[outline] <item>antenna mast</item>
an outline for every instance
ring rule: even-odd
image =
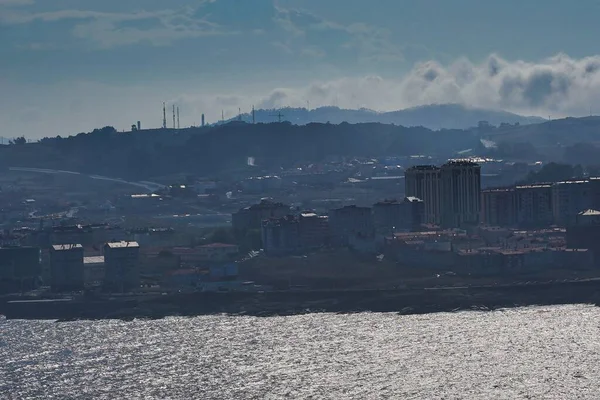
[[[165,129],[167,128],[166,115],[166,105],[164,101],[163,103],[163,121],[162,128]]]
[[[175,105],[172,106],[173,108],[172,107],[173,111],[173,129],[177,128],[176,127],[175,121],[176,123],[175,114]]]
[[[179,111],[179,107],[177,107],[177,129],[180,129],[180,124]]]

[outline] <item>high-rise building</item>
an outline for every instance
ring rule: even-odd
[[[53,245],[50,250],[51,284],[51,289],[56,292],[75,291],[79,291],[84,289],[85,278],[84,261],[84,250],[81,244],[62,244],[60,245]]]
[[[493,226],[510,227],[516,224],[516,197],[514,188],[495,188],[491,189],[483,190],[481,197],[482,205],[481,222],[486,225]]]
[[[450,228],[478,225],[480,216],[481,206],[481,167],[477,164],[470,161],[456,160],[447,163],[442,166],[440,170],[440,193],[441,215],[441,225]]]
[[[516,186],[515,190],[516,202],[516,210],[517,224],[522,227],[537,227],[551,225],[553,221],[552,192],[552,184],[534,184],[528,185]]]
[[[440,168],[430,165],[424,165],[420,166],[415,166],[410,168],[405,171],[405,196],[418,198],[423,201],[424,205],[423,218],[423,223],[432,224],[440,224]]]
[[[109,291],[121,292],[133,290],[139,287],[139,244],[135,242],[122,241],[118,242],[107,243],[104,247],[105,272],[104,285],[105,289]]]

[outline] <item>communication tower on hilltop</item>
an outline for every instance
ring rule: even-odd
[[[166,115],[166,105],[164,101],[163,103],[163,123],[162,128],[165,129],[167,128]]]
[[[205,116],[206,115],[202,114],[201,119],[201,126],[204,127],[205,125]]]
[[[278,118],[278,122],[281,123],[282,121],[283,116],[284,118],[284,114],[282,114],[280,110],[277,114],[274,114],[270,115]]]
[[[177,129],[180,129],[180,124],[179,111],[179,107],[177,107]]]
[[[176,122],[175,109],[175,105],[172,106],[173,112],[172,110],[173,116],[172,116],[173,118],[173,129],[177,128],[176,127]]]

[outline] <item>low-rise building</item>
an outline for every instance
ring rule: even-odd
[[[83,290],[85,283],[84,260],[84,250],[81,244],[63,244],[59,245],[53,245],[50,250],[51,282],[51,289],[55,292],[78,291]]]
[[[89,256],[83,258],[84,278],[85,284],[91,286],[100,286],[104,280],[105,274],[105,263],[104,256]]]

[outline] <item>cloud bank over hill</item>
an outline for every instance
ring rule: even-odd
[[[315,106],[333,104],[348,108],[365,107],[381,110],[390,110],[430,104],[456,103],[474,107],[508,110],[519,113],[544,116],[587,115],[590,108],[600,101],[600,56],[573,59],[562,53],[551,58],[536,63],[521,61],[508,61],[497,55],[491,55],[481,63],[473,63],[463,58],[449,65],[443,65],[434,61],[419,63],[405,76],[399,79],[389,79],[378,76],[369,76],[357,78],[346,78],[328,82],[314,83],[304,88],[290,89],[283,88],[274,90],[260,101],[260,107],[276,108],[288,105],[301,106],[308,100]]]
[[[600,113],[594,106],[600,103],[600,55],[577,59],[561,54],[538,62],[512,61],[493,54],[478,64],[462,58],[446,66],[435,61],[417,63],[407,74],[395,78],[375,75],[309,82],[304,86],[269,88],[267,83],[261,83],[259,87],[240,84],[225,90],[216,89],[204,90],[200,82],[191,82],[184,87],[170,87],[166,85],[118,87],[90,82],[48,87],[43,96],[30,96],[27,91],[14,91],[15,96],[27,96],[27,107],[14,110],[8,116],[6,126],[13,128],[2,135],[11,137],[21,132],[32,137],[62,135],[91,130],[98,126],[113,125],[119,129],[126,129],[138,119],[147,128],[160,126],[162,102],[177,103],[181,108],[183,125],[198,124],[203,112],[211,123],[220,119],[222,110],[227,118],[235,116],[240,108],[247,113],[253,105],[258,108],[306,107],[315,108],[321,106],[336,105],[342,108],[367,108],[379,111],[390,111],[423,105],[453,103],[472,107],[509,111],[524,115],[548,117],[580,116]],[[10,110],[13,104],[8,97],[0,100],[3,110]],[[64,127],[63,115],[69,115],[70,126]]]

